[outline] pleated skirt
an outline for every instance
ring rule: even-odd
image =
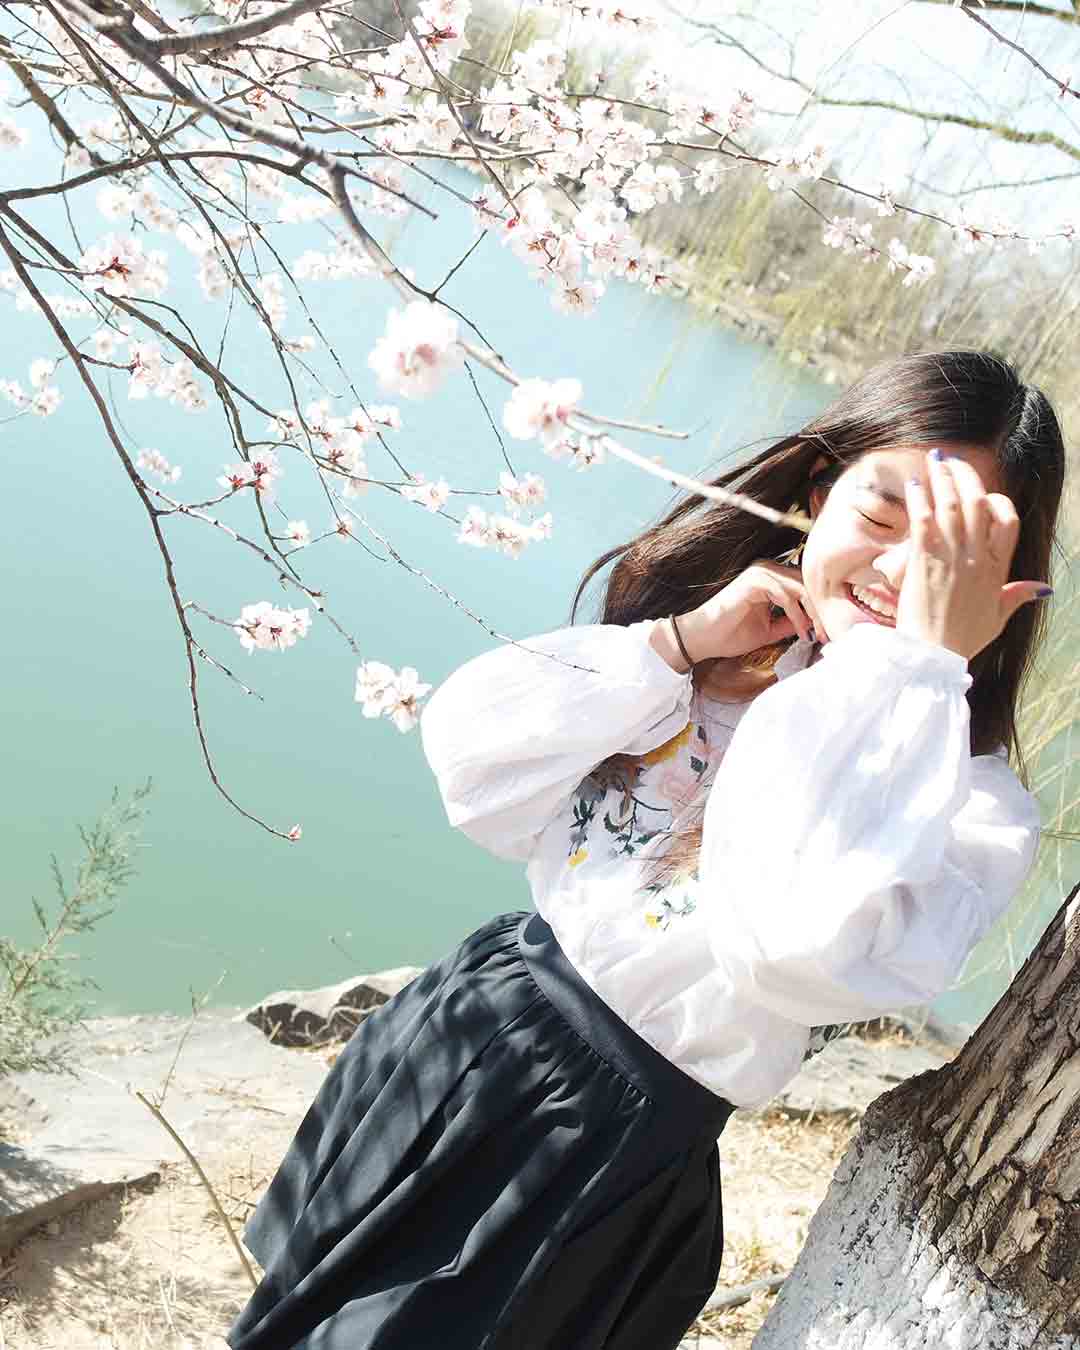
[[[266,1273],[226,1339],[237,1350],[673,1350],[715,1287],[724,1240],[716,1140],[733,1108],[655,1052],[583,982],[540,917],[517,913],[493,919],[362,1023],[335,1062],[243,1236]]]

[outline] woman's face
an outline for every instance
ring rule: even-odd
[[[803,553],[802,577],[825,631],[818,640],[835,640],[858,623],[879,623],[895,627],[896,609],[908,559],[909,529],[905,501],[905,484],[913,477],[927,483],[926,450],[901,448],[869,452],[848,469],[829,491],[814,491],[811,502],[812,527]],[[994,452],[981,447],[942,447],[947,454],[962,458],[976,470],[987,493],[1006,491]]]

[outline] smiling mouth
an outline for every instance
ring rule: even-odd
[[[859,598],[851,584],[846,585],[847,596],[850,602],[862,613],[866,615],[869,619],[882,625],[895,627],[896,613],[885,614],[873,608]]]

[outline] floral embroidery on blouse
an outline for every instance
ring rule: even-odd
[[[572,820],[569,836],[569,865],[576,867],[589,856],[589,833],[600,805],[606,801],[613,785],[621,792],[617,805],[604,811],[602,823],[609,837],[609,858],[631,857],[670,827],[673,810],[688,803],[696,793],[708,768],[712,747],[706,726],[690,721],[682,730],[659,747],[639,758],[637,772],[629,780],[624,777],[610,778],[596,770],[583,779],[572,802]],[[642,770],[664,764],[664,771],[650,776],[649,793],[660,799],[659,804],[647,802],[637,791]],[[679,752],[688,747],[685,759]]]
[[[649,766],[674,758],[677,754],[680,748],[688,742],[693,724],[688,722],[684,729],[678,733],[660,746],[640,757],[642,765]],[[699,732],[703,729],[699,727]]]
[[[673,896],[670,892],[660,894],[658,902],[644,912],[644,919],[647,926],[662,931],[666,931],[674,918],[684,917],[695,912],[696,902],[691,894],[684,892]],[[660,892],[660,887],[648,887],[647,889],[655,894]]]

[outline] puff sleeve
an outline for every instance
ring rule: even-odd
[[[620,752],[644,754],[681,731],[689,719],[691,677],[676,673],[648,643],[655,619],[626,626],[596,625],[567,628],[497,648],[460,666],[431,696],[420,719],[423,748],[434,773],[451,824],[497,856],[526,861],[545,826],[556,817],[584,776],[607,757]]]
[[[709,940],[714,957],[737,991],[772,1012],[806,1025],[863,1019],[895,1007],[932,1000],[953,982],[970,950],[1016,893],[1032,865],[1038,837],[1038,805],[1021,785],[1003,755],[970,755],[967,662],[955,653],[880,625],[860,624],[823,650],[822,661],[760,694],[739,724],[714,783],[706,808],[700,878],[709,909]]]

